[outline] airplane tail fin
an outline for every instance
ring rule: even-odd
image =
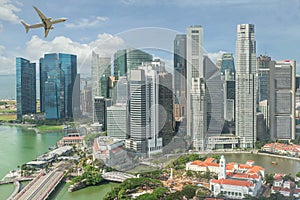
[[[23,21],[21,21],[21,22],[25,28],[26,29],[26,33],[28,33],[29,29],[29,25],[27,24]]]

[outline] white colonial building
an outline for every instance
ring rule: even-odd
[[[252,166],[247,164],[252,164],[254,163],[249,161],[248,162],[245,166],[241,166],[241,168],[237,167],[239,165],[235,164],[235,169],[231,172],[226,172],[227,168],[226,161],[222,154],[220,161],[219,166],[219,171],[218,180],[214,179],[210,180],[210,189],[213,196],[217,196],[221,194],[223,196],[229,198],[238,199],[242,199],[248,195],[252,196],[256,196],[262,185],[262,177],[260,171],[264,171],[264,169],[258,170],[258,166],[246,167],[246,165]],[[246,170],[242,170],[244,169],[249,168]]]

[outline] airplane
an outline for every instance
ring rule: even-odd
[[[33,7],[38,14],[42,21],[42,23],[30,25],[21,20],[21,22],[24,26],[26,30],[26,33],[28,33],[29,29],[33,28],[37,28],[44,27],[44,37],[46,38],[50,30],[50,29],[54,29],[54,27],[52,27],[52,25],[58,23],[63,22],[67,20],[67,18],[61,18],[53,20],[51,19],[53,18],[48,18],[44,16],[40,10],[34,6]]]

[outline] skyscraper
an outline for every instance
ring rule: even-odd
[[[174,131],[173,128],[173,101],[172,80],[172,74],[170,73],[165,72],[161,72],[157,75],[159,75],[159,105],[162,106],[159,110],[159,136],[163,138],[163,146],[165,146],[170,143],[172,139]]]
[[[205,74],[206,96],[206,103],[205,101],[206,106],[206,110],[207,130],[205,139],[212,136],[218,136],[221,134],[224,124],[224,113],[223,94],[221,77],[221,73],[218,67],[212,62],[208,56],[204,56],[203,59],[203,65],[205,69]]]
[[[235,72],[234,59],[232,53],[225,53],[222,55],[221,64],[221,68],[222,80],[224,81],[223,85],[224,91],[224,119],[228,122],[234,122],[235,118]],[[229,126],[232,124],[228,123],[226,124]]]
[[[146,78],[144,70],[131,70],[130,90],[130,138],[126,142],[126,147],[134,150],[139,153],[147,153],[147,135],[148,129],[146,128],[147,122],[147,109],[146,86]]]
[[[118,80],[120,76],[126,76],[127,74],[127,68],[126,49],[122,49],[124,50],[118,50],[114,55],[114,75],[116,78]]]
[[[257,133],[257,138],[260,140],[265,140],[270,139],[269,136],[269,128],[270,130],[269,123],[270,125],[269,118],[269,114],[270,108],[269,110],[270,98],[270,68],[276,63],[270,59],[272,58],[266,55],[259,55],[261,56],[257,57],[258,83],[257,99],[259,104],[258,111],[262,113],[263,114],[264,124],[264,128],[260,128],[261,131]],[[259,119],[256,121],[259,122]],[[259,127],[257,127],[258,131]]]
[[[133,149],[138,153],[145,155],[151,156],[152,154],[161,153],[163,145],[163,134],[166,133],[165,129],[161,132],[162,128],[167,124],[169,125],[168,117],[172,117],[172,99],[170,99],[165,103],[169,102],[170,104],[166,112],[164,117],[162,114],[162,109],[159,105],[159,93],[161,88],[159,84],[159,71],[162,65],[158,64],[157,62],[151,62],[145,63],[136,70],[131,70],[130,89],[130,138],[126,141],[126,146]],[[161,124],[160,121],[166,122]],[[172,84],[171,79],[169,84]],[[166,93],[165,95],[168,95],[167,90]]]
[[[269,100],[269,78],[270,66],[273,62],[271,61],[271,57],[264,55],[260,55],[257,59],[258,78],[258,101]]]
[[[40,58],[39,62],[40,80],[40,110],[41,112],[45,112],[45,101],[46,97],[45,88],[45,82],[46,82],[48,77],[47,73],[52,70],[55,70],[60,67],[58,55],[55,53],[51,54],[46,54],[45,53],[44,58]]]
[[[187,107],[186,103],[187,93],[186,94],[187,88],[186,82],[187,76],[187,72],[186,51],[186,35],[184,34],[179,34],[175,36],[174,45],[174,86],[175,98],[177,99],[174,101],[179,103],[173,108],[180,107],[180,116],[176,116],[176,121],[180,124],[179,128],[179,132],[183,134],[186,134],[186,123]]]
[[[103,97],[95,97],[94,100],[94,110],[93,121],[98,123],[102,126],[102,130],[106,130],[106,123],[107,117],[106,119],[107,110],[106,99]]]
[[[192,144],[195,149],[200,150],[204,150],[205,146],[205,139],[207,128],[207,117],[206,94],[205,73],[205,69],[203,65],[203,51],[202,47],[203,43],[203,28],[200,26],[192,26],[187,28],[187,45],[186,43],[187,51],[187,101],[187,134],[191,139]]]
[[[17,119],[22,119],[22,115],[25,114],[35,114],[36,112],[36,64],[34,63],[30,63],[30,61],[19,57],[20,58],[16,58],[16,86],[17,108]]]
[[[114,75],[117,81],[119,76],[125,76],[130,75],[130,70],[136,69],[144,62],[151,62],[153,59],[152,55],[149,54],[141,50],[137,49],[127,48],[129,49],[118,50],[114,55]]]
[[[52,70],[47,73],[47,80],[44,84],[45,88],[45,94],[47,94],[47,98],[45,98],[44,107],[45,105],[45,118],[48,119],[58,119],[65,118],[65,100],[64,96],[65,92],[65,80],[63,71],[59,68],[55,69],[57,70]]]
[[[107,134],[108,136],[116,138],[125,140],[127,136],[128,130],[128,117],[127,119],[128,114],[127,107],[128,109],[127,104],[117,104],[107,108]]]
[[[236,57],[236,123],[236,134],[240,139],[240,146],[243,148],[253,148],[256,140],[256,103],[257,89],[256,66],[256,43],[254,37],[254,25],[250,24],[239,24],[237,27]]]
[[[80,85],[79,81],[77,77],[77,59],[76,55],[66,54],[60,53],[56,54],[55,52],[51,54],[44,54],[44,58],[40,58],[40,94],[41,108],[41,112],[45,112],[45,105],[46,99],[52,98],[45,92],[45,84],[48,80],[49,75],[47,74],[53,71],[61,70],[63,73],[64,85],[64,89],[60,95],[64,100],[64,117],[69,118],[73,118],[73,111],[80,111],[80,102],[79,98],[80,90]]]
[[[225,53],[222,55],[221,68],[221,72],[224,76],[225,75],[225,71],[228,70],[229,70],[230,75],[233,75],[235,73],[235,69],[233,55],[232,53]]]
[[[91,69],[92,79],[92,96],[93,100],[96,96],[102,96],[106,98],[110,97],[109,96],[109,77],[111,74],[111,58],[109,57],[101,57],[97,54],[94,52],[92,52],[92,65]]]
[[[295,139],[295,82],[295,71],[296,65],[295,61],[287,60],[283,61],[276,61],[275,65],[271,65],[270,72],[270,134],[272,140],[281,139],[286,140]]]

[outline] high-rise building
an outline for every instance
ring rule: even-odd
[[[118,50],[114,55],[114,75],[116,78],[118,80],[120,76],[126,76],[127,74],[127,68],[126,49],[122,49],[124,50]]]
[[[234,61],[233,54],[231,53],[225,53],[222,55],[221,68],[221,72],[224,76],[225,75],[225,71],[228,70],[230,75],[234,75],[235,71]]]
[[[92,79],[92,96],[93,100],[96,96],[102,96],[108,99],[109,95],[109,78],[111,75],[111,58],[109,57],[102,57],[97,54],[94,52],[92,52],[92,65],[91,69]]]
[[[203,41],[203,28],[200,26],[191,26],[187,28],[187,42],[186,46],[187,52],[187,81],[187,136],[191,138],[192,146],[197,150],[204,150],[205,146],[205,138],[207,130],[207,119],[206,92],[205,73],[205,69],[203,65],[203,47],[202,49]]]
[[[275,62],[271,61],[271,57],[264,55],[260,55],[257,59],[258,80],[258,102],[266,100],[269,100],[269,79],[270,65],[275,64],[273,63]]]
[[[55,53],[52,54],[46,54],[45,53],[44,58],[40,58],[39,62],[40,80],[40,110],[41,112],[45,112],[45,102],[46,96],[47,94],[45,92],[45,82],[46,82],[48,77],[47,73],[52,70],[58,70],[56,69],[60,67],[58,55]]]
[[[173,121],[173,101],[172,80],[172,74],[165,72],[160,72],[159,75],[159,106],[160,104],[159,113],[159,136],[163,138],[163,146],[165,146],[169,144],[174,134]]]
[[[96,96],[94,99],[94,109],[93,122],[96,123],[97,123],[102,126],[102,130],[106,130],[106,123],[107,117],[106,119],[107,112],[106,99],[103,97]]]
[[[121,76],[125,76],[130,75],[130,70],[136,69],[144,62],[151,62],[153,59],[152,55],[149,54],[143,51],[138,49],[134,49],[128,48],[129,49],[119,50],[114,54],[114,75],[116,78],[117,81],[118,79],[118,77]]]
[[[231,53],[225,53],[222,55],[221,64],[221,68],[222,80],[224,81],[223,85],[224,93],[224,117],[225,121],[230,122],[234,122],[235,118],[235,70],[233,54]],[[230,126],[230,123],[226,123],[226,125]]]
[[[57,71],[61,70],[63,73],[64,85],[64,89],[60,95],[64,100],[64,117],[69,118],[73,118],[73,111],[79,112],[80,108],[80,96],[79,98],[80,90],[80,82],[78,78],[77,69],[77,59],[76,55],[66,54],[60,53],[56,54],[55,52],[51,54],[45,54],[43,58],[40,58],[40,96],[41,112],[45,112],[45,105],[46,99],[50,98],[48,93],[45,92],[45,85],[48,80],[48,73],[52,71]]]
[[[177,112],[179,116],[175,116],[175,120],[179,123],[180,123],[178,132],[181,133],[185,135],[186,133],[186,124],[187,118],[186,120],[187,112],[187,104],[186,106],[187,92],[186,94],[187,88],[186,82],[187,76],[187,72],[186,51],[186,35],[184,34],[179,34],[175,36],[174,45],[174,86],[175,98],[176,98],[175,102],[178,102],[176,106],[174,106],[174,110],[175,109],[179,107],[181,112]]]
[[[257,138],[260,140],[266,140],[270,139],[269,135],[270,125],[269,119],[270,112],[269,114],[270,108],[269,110],[270,98],[270,69],[272,64],[273,66],[275,62],[270,59],[272,58],[266,55],[261,55],[257,58],[258,88],[257,95],[258,105],[259,103],[258,111],[262,113],[263,115],[263,121],[260,121],[257,118],[257,122],[259,122],[260,127],[257,127],[257,130],[260,130],[260,132],[257,132]],[[261,117],[261,115],[257,115],[257,117]],[[263,126],[262,127],[262,123],[264,121]]]
[[[64,74],[65,88],[65,117],[68,118],[73,118],[73,111],[79,112],[80,108],[80,77],[78,73],[77,75],[77,56],[75,55],[59,53],[59,55],[58,53],[60,63],[60,67]]]
[[[126,147],[134,150],[139,153],[145,154],[147,151],[147,135],[148,129],[146,128],[147,122],[147,111],[148,111],[147,107],[146,88],[146,78],[144,70],[131,70],[130,73],[131,80],[130,81],[130,133],[129,138],[126,142]]]
[[[108,109],[107,110],[107,134],[108,136],[116,138],[125,140],[127,136],[128,130],[127,131],[128,125],[128,117],[127,119],[128,114],[127,107],[128,109],[127,104],[117,104],[106,108]]]
[[[205,73],[206,95],[206,114],[207,126],[206,124],[207,130],[205,140],[212,136],[218,136],[221,134],[224,124],[224,108],[223,91],[222,89],[223,83],[221,79],[221,73],[218,67],[212,62],[208,56],[204,56],[203,59],[203,65],[205,69]]]
[[[45,118],[48,119],[60,119],[65,117],[65,100],[64,96],[65,92],[65,82],[64,75],[63,71],[59,68],[55,70],[48,71],[47,76],[48,74],[47,80],[44,84],[45,88],[45,94],[47,94],[47,98],[45,98],[44,107],[45,105]]]
[[[131,70],[130,89],[130,138],[126,141],[126,146],[133,149],[138,153],[145,155],[151,156],[152,154],[161,153],[163,145],[163,136],[165,129],[161,133],[160,131],[163,126],[169,123],[167,117],[172,117],[172,102],[169,101],[170,103],[168,111],[166,111],[165,115],[162,114],[162,109],[159,105],[159,93],[161,88],[159,84],[159,70],[162,65],[156,65],[159,63],[146,62],[136,70]],[[159,122],[164,120],[168,121],[163,124]],[[172,84],[171,79],[169,84]],[[172,121],[170,124],[172,125]]]
[[[120,76],[119,79],[118,79],[115,87],[114,90],[116,90],[116,95],[113,97],[116,99],[116,103],[119,104],[128,104],[128,98],[129,88],[128,84],[129,84],[126,76]]]
[[[228,70],[225,70],[224,88],[225,99],[224,104],[224,119],[229,122],[233,122],[235,119],[235,80],[226,76],[229,72]]]
[[[27,114],[35,114],[36,112],[36,64],[34,63],[30,63],[30,61],[23,58],[18,57],[17,59],[16,57],[16,86],[17,108],[17,119],[22,119],[22,115]]]
[[[284,61],[275,61],[275,65],[271,65],[270,72],[270,131],[270,135],[272,140],[281,139],[286,140],[295,139],[295,82],[295,75],[296,61],[286,60]]]
[[[83,85],[83,87],[81,91],[81,106],[82,114],[86,116],[92,116],[93,107],[92,94],[92,89],[90,81],[86,80],[83,80],[81,85]]]
[[[236,130],[236,134],[240,139],[240,146],[243,148],[253,148],[256,140],[256,103],[257,89],[256,66],[256,43],[254,37],[254,24],[239,24],[237,27],[236,57],[236,119],[235,124]]]

